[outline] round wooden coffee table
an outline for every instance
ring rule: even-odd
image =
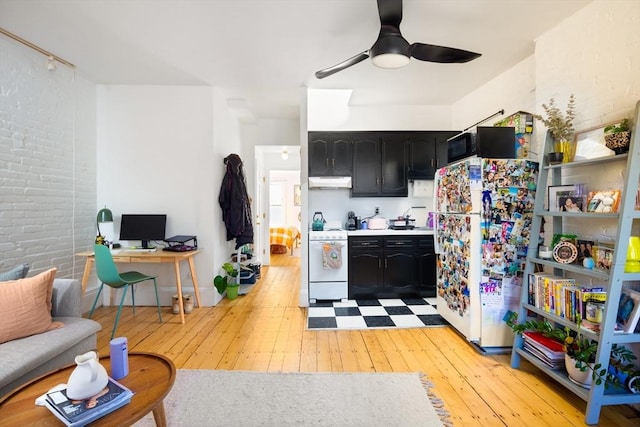
[[[92,426],[118,426],[131,425],[152,411],[157,426],[166,426],[166,420],[163,401],[174,383],[176,372],[173,362],[160,354],[133,352],[129,355],[129,375],[117,381],[134,392],[131,402],[109,414],[91,423]],[[3,425],[45,425],[58,426],[63,424],[45,407],[35,405],[35,399],[43,394],[56,385],[66,383],[76,364],[45,375],[34,380],[22,386],[0,399],[0,419]],[[100,362],[110,374],[110,357],[101,357]]]

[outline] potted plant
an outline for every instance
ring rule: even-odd
[[[219,294],[223,294],[226,290],[228,299],[233,299],[237,298],[238,294],[239,287],[238,272],[232,263],[227,262],[222,265],[222,271],[224,271],[224,274],[218,275],[214,278],[214,285],[219,293]]]
[[[520,335],[526,331],[540,332],[550,338],[554,339],[562,344],[565,354],[565,365],[570,377],[580,384],[590,384],[592,379],[597,386],[604,383],[606,388],[610,385],[624,389],[624,385],[620,380],[620,376],[636,376],[639,372],[631,362],[637,358],[629,349],[624,346],[612,344],[609,369],[603,368],[601,364],[595,362],[598,347],[598,343],[587,338],[567,327],[563,328],[555,327],[546,319],[541,320],[533,319],[517,324],[517,313],[511,312],[506,322],[516,334]],[[579,377],[580,373],[590,372],[591,375]]]
[[[543,122],[554,139],[554,147],[555,153],[562,153],[562,156],[555,154],[549,158],[562,158],[563,163],[572,162],[575,154],[575,147],[573,121],[575,117],[575,99],[573,94],[571,93],[565,114],[556,106],[554,98],[550,99],[549,104],[542,104],[542,107],[546,114],[546,117],[536,114],[532,115],[537,119]]]
[[[628,152],[631,138],[630,124],[629,120],[626,118],[620,122],[609,125],[604,128],[604,137],[606,146],[617,154],[622,154]]]

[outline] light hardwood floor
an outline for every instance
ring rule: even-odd
[[[298,306],[300,258],[286,254],[272,256],[272,266],[262,268],[262,278],[249,294],[232,301],[225,299],[215,307],[195,308],[183,326],[167,306],[163,311],[164,324],[158,323],[156,307],[138,307],[134,317],[129,306],[124,308],[116,335],[128,337],[130,351],[146,351],[164,354],[173,360],[177,368],[304,372],[421,372],[426,374],[434,386],[434,393],[442,399],[455,426],[550,426],[554,427],[584,426],[585,402],[563,388],[526,361],[520,370],[510,369],[509,355],[487,356],[481,355],[451,328],[435,328],[347,331],[309,331],[305,329],[306,311]],[[629,406],[604,407],[600,417],[600,426],[640,426],[640,415]],[[101,354],[108,354],[110,333],[115,315],[115,307],[103,307],[96,310],[93,318],[104,326],[98,337],[98,349]]]

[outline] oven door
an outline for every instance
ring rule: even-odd
[[[339,241],[328,242],[320,241],[309,241],[309,297],[312,303],[316,300],[346,300],[348,297],[348,290],[347,286],[348,276],[348,248],[347,241]],[[324,268],[323,263],[323,244],[330,243],[341,244],[341,266],[334,268]]]
[[[347,241],[336,241],[332,242],[314,241],[309,241],[309,282],[321,282],[342,281],[346,282],[348,279],[348,269],[347,264],[348,260],[347,247]],[[337,268],[324,268],[323,263],[323,245],[326,243],[333,243],[343,245],[340,249],[341,262],[341,266]]]

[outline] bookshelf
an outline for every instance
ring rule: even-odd
[[[622,288],[640,280],[640,273],[624,273],[628,242],[633,227],[640,228],[640,211],[635,210],[635,193],[639,183],[640,171],[640,100],[636,104],[633,123],[632,140],[628,154],[572,162],[541,167],[534,205],[532,230],[540,230],[544,217],[550,218],[546,225],[550,224],[552,234],[562,233],[565,220],[582,221],[589,225],[593,221],[605,221],[616,224],[615,250],[610,270],[589,269],[577,264],[562,264],[550,259],[537,258],[540,235],[532,232],[524,274],[525,279],[518,309],[518,318],[521,323],[532,313],[553,323],[568,327],[599,343],[596,359],[603,367],[608,367],[612,344],[625,344],[640,343],[640,333],[614,334],[618,304]],[[531,274],[543,267],[560,276],[577,274],[607,284],[607,296],[600,333],[588,332],[572,321],[529,304],[528,286],[526,282]],[[626,167],[624,179],[623,198],[616,213],[568,212],[549,212],[544,207],[548,186],[563,184],[563,171],[589,173],[589,168],[601,168],[625,161]],[[640,404],[640,394],[612,392],[602,384],[598,385],[593,384],[590,389],[583,388],[570,381],[565,370],[552,370],[530,353],[523,349],[523,338],[517,334],[514,341],[511,363],[512,368],[519,368],[522,359],[526,359],[567,389],[586,401],[585,423],[598,424],[601,408],[606,405]],[[548,133],[543,147],[545,155],[553,150],[553,141]]]

